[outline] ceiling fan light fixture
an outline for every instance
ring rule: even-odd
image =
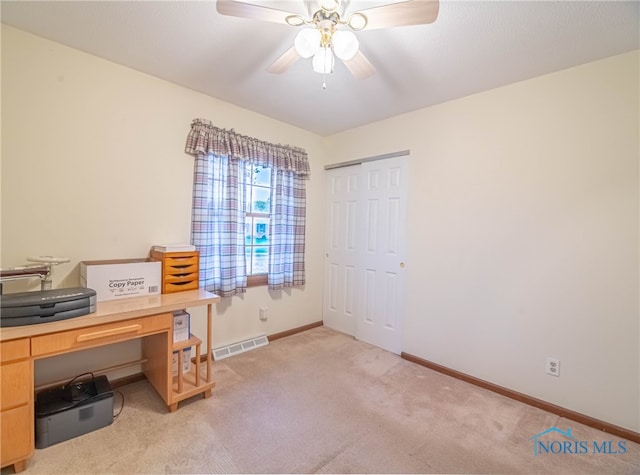
[[[269,66],[268,71],[274,73],[282,73],[300,58],[313,58],[313,66],[315,71],[326,74],[332,73],[336,54],[353,76],[359,79],[366,79],[375,73],[375,69],[363,53],[359,51],[358,41],[353,36],[343,35],[337,32],[343,29],[349,32],[356,32],[367,28],[371,30],[396,27],[428,24],[437,20],[441,0],[374,0],[373,4],[379,4],[348,14],[350,7],[366,0],[303,0],[305,15],[264,5],[258,0],[216,0],[216,11],[222,15],[261,20],[298,27],[302,27],[292,46]],[[305,24],[316,28],[303,28]]]
[[[315,54],[312,63],[314,71],[318,73],[325,74],[330,74],[333,72],[335,59],[330,47],[323,47]]]
[[[355,31],[359,31],[365,28],[368,23],[368,19],[363,13],[357,12],[350,16],[346,23],[351,29]]]
[[[334,33],[332,37],[333,51],[338,58],[345,61],[352,59],[358,51],[359,47],[359,42],[356,35],[349,31],[339,30]]]
[[[294,46],[297,53],[303,58],[308,58],[316,54],[320,48],[321,36],[320,31],[314,28],[304,28],[298,32],[294,41]]]

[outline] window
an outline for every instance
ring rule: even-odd
[[[224,297],[247,291],[248,286],[268,283],[270,291],[305,284],[304,252],[305,246],[306,193],[305,185],[310,169],[305,151],[299,148],[272,144],[212,126],[208,120],[196,119],[192,123],[185,150],[195,157],[193,191],[192,222],[192,242],[200,252],[200,287]]]
[[[247,164],[245,166],[245,194],[246,200],[245,209],[245,247],[247,282],[247,286],[266,285],[269,265],[269,227],[271,207],[271,168],[263,166]]]

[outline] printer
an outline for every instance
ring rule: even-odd
[[[0,295],[0,327],[9,327],[51,322],[80,316],[96,312],[97,299],[95,290],[82,287],[49,290],[43,290]]]
[[[83,380],[75,379],[64,385],[44,390],[38,393],[35,400],[35,447],[41,449],[107,426],[113,422],[113,391],[111,385],[106,376],[102,375]]]

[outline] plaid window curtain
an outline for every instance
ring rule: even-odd
[[[270,237],[272,242],[269,257],[268,285],[270,289],[277,289],[305,284],[304,257],[305,239],[306,199],[305,182],[303,178],[293,173],[286,171],[278,170],[272,173],[272,203],[271,232]]]
[[[246,291],[247,280],[244,247],[244,189],[239,179],[243,174],[240,161],[233,161],[224,156],[204,155],[197,155],[195,159],[192,216],[192,242],[200,252],[200,287],[223,296],[229,296]]]
[[[306,152],[299,148],[271,144],[227,130],[216,128],[207,120],[197,119],[192,122],[185,151],[195,157],[192,216],[192,242],[200,252],[200,287],[225,297],[245,292],[247,283],[244,226],[245,222],[244,167],[246,163],[272,168],[270,241],[268,283],[270,290],[305,284],[304,264],[306,198],[305,181],[310,171]]]

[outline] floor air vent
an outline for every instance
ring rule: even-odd
[[[219,348],[213,349],[214,360],[219,360],[252,350],[261,347],[268,345],[269,342],[265,334],[257,337],[228,345]]]

